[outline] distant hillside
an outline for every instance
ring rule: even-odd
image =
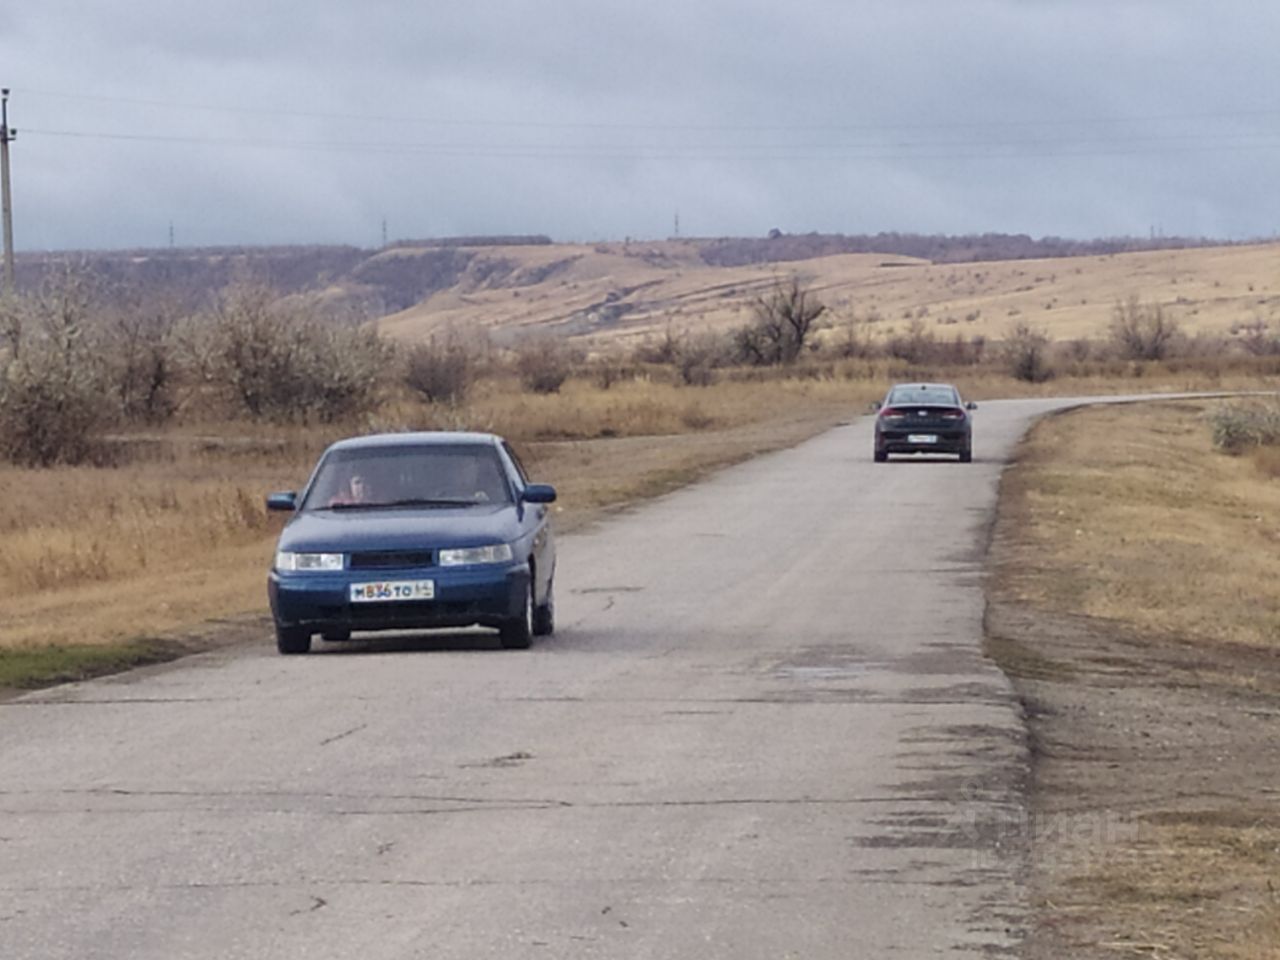
[[[1205,241],[1169,238],[1078,241],[997,234],[967,236],[783,234],[774,230],[769,237],[558,244],[543,236],[482,236],[399,241],[378,251],[336,246],[140,250],[19,255],[19,286],[33,290],[45,275],[70,263],[82,265],[103,280],[103,289],[165,296],[194,309],[207,305],[221,288],[235,281],[263,282],[285,295],[311,294],[337,309],[375,320],[388,335],[416,340],[445,329],[482,330],[500,343],[535,331],[598,340],[633,339],[665,327],[721,328],[743,322],[753,301],[781,277],[798,272],[828,304],[832,321],[866,320],[890,327],[916,321],[997,337],[1015,318],[1047,326],[1054,336],[1078,336],[1103,328],[1116,301],[1133,295],[1167,304],[1194,325],[1221,328],[1280,313],[1280,245],[1214,246]]]

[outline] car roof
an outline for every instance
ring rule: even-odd
[[[347,438],[336,442],[329,447],[330,450],[340,450],[386,448],[413,446],[457,446],[498,445],[503,441],[496,435],[488,433],[459,431],[419,431],[372,434]]]
[[[894,384],[889,391],[918,389],[919,390],[950,390],[958,392],[957,388],[951,383],[929,382],[911,381]]]

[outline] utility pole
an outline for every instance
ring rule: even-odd
[[[7,103],[10,90],[4,87],[0,92],[0,194],[2,192],[4,257],[4,291],[12,295],[16,289],[15,280],[9,157],[9,145],[16,137],[16,131],[10,130],[7,119]]]

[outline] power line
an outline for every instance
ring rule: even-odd
[[[894,143],[764,144],[713,143],[673,145],[637,144],[504,144],[296,140],[263,138],[149,134],[26,128],[27,136],[241,148],[439,156],[444,157],[506,159],[757,160],[902,160],[1003,159],[1140,155],[1154,153],[1205,153],[1244,150],[1268,150],[1280,148],[1280,135],[1256,133],[1231,135],[1179,134],[1087,138],[1071,137],[1003,140],[975,140],[907,141]]]
[[[455,118],[332,112],[166,100],[150,98],[116,97],[98,94],[47,91],[23,88],[21,92],[27,96],[144,106],[187,111],[196,110],[229,114],[464,127],[500,127],[560,130],[585,129],[657,131],[752,131],[761,132],[930,130],[939,129],[995,129],[1013,127],[1082,126],[1280,117],[1280,106],[1244,110],[1096,117],[1023,118],[987,120],[970,119],[938,122],[846,123],[727,124],[717,123],[647,123],[604,121],[554,121],[490,118]]]

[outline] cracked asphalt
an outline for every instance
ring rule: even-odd
[[[975,462],[871,462],[870,420],[862,417],[794,449],[745,464],[560,541],[557,634],[528,651],[504,651],[483,631],[326,644],[310,657],[278,658],[269,639],[107,679],[53,689],[0,704],[0,956],[6,960],[240,958],[780,958],[1001,956],[1017,952],[1026,917],[1023,789],[1027,762],[1020,711],[1007,680],[982,654],[982,565],[1002,464],[1032,416],[1067,401],[985,403],[976,418]]]

